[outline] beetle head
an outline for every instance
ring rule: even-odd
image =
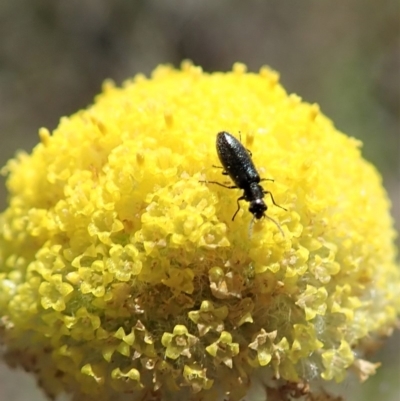
[[[249,211],[253,214],[256,219],[261,219],[264,215],[267,209],[267,206],[262,198],[258,198],[260,199],[256,199],[250,202]]]

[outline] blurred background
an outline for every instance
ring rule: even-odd
[[[21,148],[29,152],[38,141],[38,128],[43,126],[54,130],[62,116],[70,114],[90,104],[106,78],[111,78],[118,84],[139,72],[148,74],[160,63],[170,63],[178,67],[182,59],[190,59],[208,71],[229,70],[236,61],[244,62],[252,72],[266,64],[280,72],[282,82],[287,91],[297,93],[306,101],[319,104],[323,112],[332,119],[340,130],[363,141],[363,155],[382,172],[384,184],[392,200],[394,217],[399,231],[400,210],[400,4],[398,0],[367,1],[363,0],[137,0],[1,0],[0,5],[0,161],[1,166]],[[400,335],[397,331],[374,358],[384,363],[378,374],[361,387],[349,390],[349,401],[366,400],[394,401],[399,399],[400,363]],[[46,400],[29,376],[10,370],[0,363],[0,401],[41,401]],[[0,211],[6,207],[6,193],[2,177],[0,183]]]

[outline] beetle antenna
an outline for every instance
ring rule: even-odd
[[[281,227],[277,221],[271,217],[266,214],[264,214],[264,216],[274,223],[276,225],[283,237],[285,237],[285,235]]]
[[[248,235],[249,239],[251,239],[253,230],[254,222],[255,218],[254,215],[249,225]]]
[[[285,236],[284,232],[279,224],[276,220],[269,216],[265,214],[264,213],[264,217],[265,217],[271,221],[276,225],[283,237],[285,237]],[[249,239],[251,239],[253,231],[254,222],[255,220],[255,218],[254,215],[249,225],[249,228],[248,233]]]

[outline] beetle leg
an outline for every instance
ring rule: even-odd
[[[287,209],[281,206],[276,203],[272,194],[270,191],[267,191],[263,190],[263,192],[266,196],[267,195],[269,194],[274,205],[286,211],[287,211]]]
[[[235,218],[240,209],[240,200],[245,200],[245,196],[242,196],[238,198],[237,201],[238,208],[234,214],[232,218],[232,220],[233,222]]]
[[[220,168],[223,169],[223,167],[221,166],[212,165],[212,167],[216,168]],[[224,175],[229,175],[225,170],[221,173]]]
[[[251,157],[252,157],[252,153],[249,149],[245,148],[248,153],[250,156]],[[239,138],[241,143],[243,144],[241,134],[239,131]]]
[[[214,181],[200,181],[198,182],[205,183],[209,184],[209,183],[218,185],[225,188],[230,189],[234,189],[238,187],[236,186],[230,186]]]
[[[268,178],[262,178],[261,177],[260,182],[265,181],[269,181],[274,182],[274,179]]]

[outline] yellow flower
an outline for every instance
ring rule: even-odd
[[[44,309],[52,308],[57,311],[63,311],[66,307],[66,297],[73,291],[73,287],[70,284],[63,282],[61,274],[55,274],[50,277],[50,282],[45,281],[41,283],[39,289],[39,293],[41,296],[41,304]]]
[[[143,385],[140,380],[140,372],[136,369],[132,368],[124,372],[119,368],[115,368],[111,373],[112,380],[111,384],[116,391],[126,390],[130,390],[134,389],[139,390],[143,388]]]
[[[99,328],[101,323],[99,316],[89,313],[85,307],[80,307],[73,316],[65,316],[64,321],[65,327],[69,329],[69,335],[78,341],[83,339],[86,340],[92,340],[95,335],[95,330]]]
[[[201,305],[200,310],[196,311],[192,311],[188,313],[188,317],[195,323],[197,324],[198,331],[200,336],[207,334],[212,329],[220,333],[224,329],[223,322],[227,316],[229,311],[227,306],[223,306],[219,308],[215,308],[212,302],[207,301],[203,301]]]
[[[178,325],[173,328],[173,333],[164,333],[161,340],[162,344],[166,349],[165,355],[169,358],[176,359],[180,356],[185,356],[190,359],[191,355],[191,351],[195,345],[197,341],[196,337],[188,333],[188,329],[182,325]]]
[[[349,345],[346,341],[342,340],[339,348],[328,350],[322,353],[322,359],[325,370],[321,375],[325,380],[330,380],[334,378],[338,383],[343,380],[345,376],[345,372],[347,367],[351,366],[355,358],[353,353]]]
[[[223,331],[220,336],[219,339],[206,348],[207,352],[214,357],[215,363],[220,364],[218,363],[223,363],[231,369],[233,365],[232,358],[239,354],[239,344],[232,341],[232,336],[229,332]]]
[[[247,73],[244,65],[236,64],[231,72],[207,74],[186,61],[179,70],[166,66],[157,67],[150,80],[140,75],[118,88],[108,81],[92,106],[62,120],[52,133],[43,128],[39,131],[40,141],[30,155],[21,153],[2,170],[8,175],[9,205],[0,216],[0,340],[7,346],[8,359],[34,372],[46,392],[55,397],[63,391],[72,392],[75,401],[110,401],[128,392],[133,401],[159,398],[202,400],[224,397],[233,401],[245,395],[257,374],[275,384],[269,392],[305,391],[312,380],[341,381],[351,367],[364,381],[379,366],[362,359],[364,340],[390,334],[400,309],[400,274],[395,262],[394,235],[387,197],[376,169],[361,157],[360,142],[339,132],[315,105],[306,104],[296,95],[288,95],[279,83],[277,74],[264,66],[258,73]],[[242,189],[226,189],[211,182],[233,184],[221,171],[215,147],[216,133],[226,130],[244,143],[261,177],[274,180],[260,183],[285,210],[274,205],[266,195],[268,218],[253,221],[248,202],[242,201],[237,217],[232,221]],[[275,387],[279,377],[282,389]]]
[[[263,366],[267,365],[271,361],[273,353],[275,349],[274,341],[275,341],[277,334],[276,330],[270,333],[265,332],[265,330],[261,329],[260,333],[258,333],[254,341],[249,344],[249,348],[257,351],[257,355],[259,366]],[[286,340],[285,338],[281,340]]]
[[[307,286],[303,293],[299,296],[296,305],[302,308],[305,312],[306,320],[314,319],[317,314],[324,315],[327,307],[325,302],[327,297],[327,292],[326,288],[322,287],[318,288],[318,289],[313,286],[307,284]]]
[[[213,381],[207,378],[206,370],[199,367],[195,365],[191,366],[185,365],[184,369],[183,374],[186,380],[190,383],[192,388],[195,393],[200,391],[203,389],[208,389],[212,387]]]

